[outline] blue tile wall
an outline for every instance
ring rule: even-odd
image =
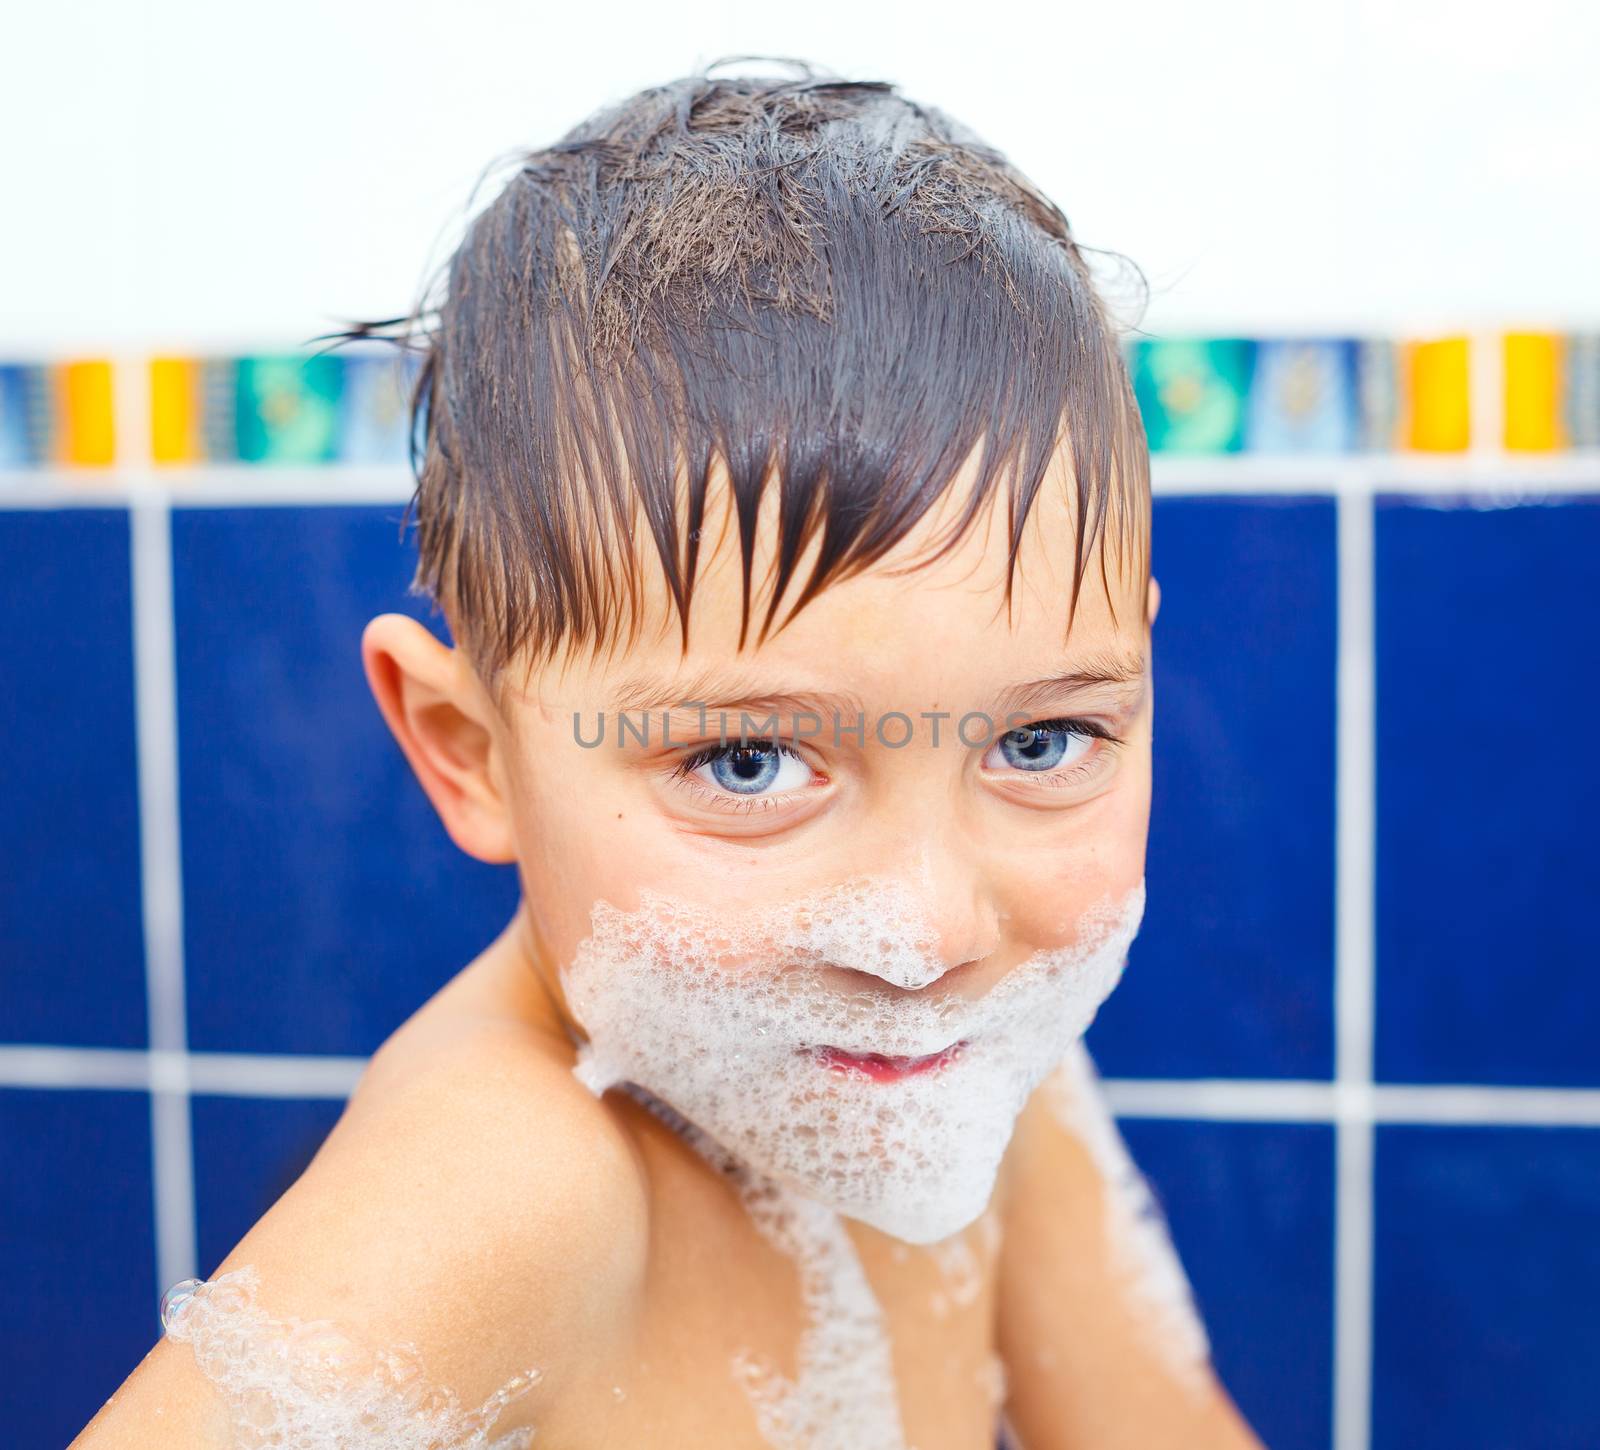
[[[1338,525],[1332,499],[1157,498],[1151,563],[1163,597],[1152,635],[1155,694],[1151,827],[1147,861],[1148,910],[1122,982],[1101,1012],[1088,1041],[1108,1076],[1325,1078],[1332,1072],[1334,783]]]
[[[1206,1123],[1135,1120],[1122,1124],[1124,1137],[1162,1205],[1210,1335],[1215,1366],[1242,1413],[1271,1450],[1329,1450],[1333,1375],[1333,1133],[1321,1124]]]
[[[495,937],[516,908],[516,870],[475,862],[451,842],[377,710],[360,664],[360,632],[371,617],[386,610],[428,616],[404,591],[415,562],[414,544],[398,542],[399,508],[369,507],[186,509],[175,514],[173,534],[186,948],[190,1045],[208,1050],[365,1054]]]
[[[124,509],[0,510],[0,744],[0,1041],[141,1047],[146,1041],[141,910],[128,517]]]
[[[199,1271],[209,1277],[255,1223],[304,1171],[342,1111],[343,1101],[203,1096],[192,1100],[192,1119]]]
[[[1600,557],[1600,497],[1504,508],[1445,507],[1381,496],[1375,521],[1378,803],[1377,826],[1378,1076],[1397,1081],[1600,1086],[1600,996],[1594,988],[1600,938],[1595,881],[1600,871],[1600,756],[1593,723],[1600,714],[1600,615],[1595,596],[1595,560]]]
[[[397,505],[175,509],[172,522],[185,942],[190,1046],[206,1052],[365,1054],[500,931],[516,903],[515,869],[474,863],[449,841],[377,712],[360,667],[359,634],[374,613],[399,609],[440,628],[405,591],[416,558]],[[1377,1076],[1388,1083],[1477,1084],[1487,1105],[1503,1087],[1600,1088],[1599,932],[1592,906],[1600,758],[1592,743],[1600,633],[1586,566],[1600,554],[1600,497],[1486,508],[1483,500],[1380,496],[1375,511]],[[7,509],[0,500],[0,838],[0,1069],[28,1060],[15,1043],[65,1048],[63,1073],[121,1072],[128,1089],[0,1088],[0,1446],[60,1450],[148,1348],[157,1330],[149,1098],[136,1086],[143,1061],[92,1052],[145,1044],[129,533],[122,508]],[[1148,912],[1125,975],[1089,1040],[1107,1078],[1234,1078],[1269,1096],[1281,1079],[1329,1079],[1333,1066],[1337,508],[1331,496],[1158,496],[1153,561],[1164,599],[1155,630],[1156,722]],[[1599,1447],[1600,1128],[1377,1127],[1372,1450]],[[1272,1450],[1329,1450],[1333,1409],[1335,1182],[1333,1124],[1130,1120],[1123,1129],[1166,1207],[1230,1391]],[[317,1098],[196,1096],[191,1102],[199,1261],[209,1273],[311,1158],[342,1105]]]
[[[1378,1130],[1376,1165],[1374,1450],[1490,1450],[1526,1446],[1547,1450],[1593,1450],[1600,1442],[1600,1233],[1600,1129],[1391,1127]]]
[[[18,1450],[60,1450],[78,1433],[154,1343],[158,1333],[148,1099],[142,1094],[68,1090],[0,1089],[0,1368],[0,1443]]]

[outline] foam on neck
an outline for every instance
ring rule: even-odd
[[[882,1311],[841,1217],[825,1206],[752,1171],[703,1132],[649,1094],[632,1087],[629,1092],[677,1132],[716,1169],[735,1183],[755,1228],[768,1242],[795,1261],[806,1321],[799,1342],[797,1374],[793,1380],[749,1351],[739,1353],[731,1368],[754,1409],[763,1438],[777,1450],[906,1450],[888,1332]]]

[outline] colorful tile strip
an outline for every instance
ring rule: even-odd
[[[115,431],[112,392],[112,365],[106,360],[83,360],[52,364],[0,363],[0,468],[63,466],[101,468],[115,461]]]
[[[1466,336],[1404,343],[1402,405],[1404,446],[1418,452],[1459,452],[1467,450],[1470,442],[1470,343]]]
[[[1502,339],[1505,398],[1503,424],[1503,446],[1510,452],[1555,452],[1566,447],[1562,399],[1564,356],[1563,339],[1556,334],[1520,332],[1506,334]]]
[[[1127,344],[1128,365],[1152,452],[1182,455],[1334,455],[1381,452],[1459,454],[1474,444],[1473,348],[1485,343],[1462,335],[1439,337],[1140,338]],[[266,353],[239,357],[159,356],[149,359],[150,460],[157,465],[406,465],[410,400],[419,364],[414,356],[354,349],[343,354]],[[1475,440],[1514,455],[1600,449],[1600,332],[1509,331],[1493,340],[1495,372],[1482,373],[1503,380],[1498,436]],[[102,468],[116,461],[112,363],[89,359],[55,363],[0,362],[0,471],[45,467]]]
[[[1274,340],[1257,343],[1256,364],[1245,411],[1244,448],[1251,452],[1294,453],[1345,453],[1356,447],[1360,431],[1359,349],[1349,340]]]
[[[1129,361],[1135,392],[1152,451],[1180,453],[1227,453],[1240,451],[1244,443],[1246,407],[1255,363],[1256,343],[1245,339],[1188,339],[1136,341]]]
[[[161,357],[151,360],[150,378],[152,454],[157,463],[315,464],[320,463],[398,464],[407,460],[406,429],[415,366],[394,355],[302,357],[284,354],[228,358]]]

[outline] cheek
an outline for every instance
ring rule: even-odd
[[[519,780],[512,808],[519,850],[519,873],[526,914],[548,957],[559,962],[569,961],[574,948],[590,931],[592,905],[601,898],[626,909],[636,903],[640,886],[648,883],[653,844],[639,839],[645,822],[632,820],[625,804],[613,804],[587,782],[561,782],[558,771],[525,773]]]
[[[999,899],[1012,940],[1024,951],[1033,952],[1067,946],[1079,940],[1085,915],[1107,905],[1119,907],[1144,879],[1146,840],[1142,831],[1115,838],[1101,838],[1061,854],[1055,859],[1032,857],[1027,875],[1013,877]]]
[[[1108,903],[1120,906],[1144,879],[1150,810],[1150,773],[1148,752],[1132,759],[1115,789],[1064,827],[1058,840],[1031,844],[1025,870],[1008,872],[998,896],[1015,940],[1029,951],[1060,947],[1077,941],[1084,914]]]
[[[609,784],[602,774],[563,780],[557,770],[522,779],[514,808],[525,912],[548,961],[569,964],[579,944],[593,932],[592,908],[601,900],[627,914],[638,911],[645,888],[684,900],[698,901],[714,886],[713,899],[732,911],[742,900],[728,883],[708,882],[704,865],[688,856],[661,818]]]

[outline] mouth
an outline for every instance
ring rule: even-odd
[[[851,1053],[828,1045],[815,1050],[816,1055],[823,1065],[834,1071],[859,1073],[877,1082],[892,1082],[936,1071],[953,1061],[967,1044],[964,1038],[934,1053],[918,1056],[897,1056],[875,1053]]]

